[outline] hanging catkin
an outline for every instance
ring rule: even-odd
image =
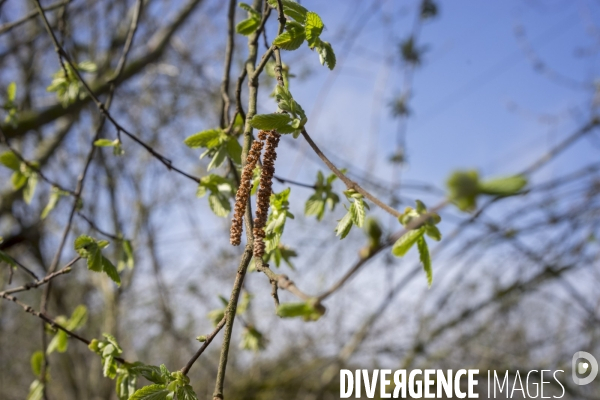
[[[232,245],[236,246],[241,243],[241,237],[243,230],[243,220],[248,200],[252,185],[253,176],[253,172],[260,157],[263,145],[263,140],[258,139],[253,142],[248,154],[242,173],[239,187],[236,194],[236,199],[233,218],[230,233],[230,241]],[[263,132],[262,130],[259,134],[259,138]]]
[[[275,131],[266,132],[262,131],[259,134],[259,140],[266,140],[265,150],[263,156],[262,169],[260,179],[260,183],[257,194],[257,208],[253,231],[254,235],[254,247],[253,252],[255,260],[261,259],[264,254],[265,248],[265,232],[264,228],[267,220],[270,202],[270,197],[272,193],[272,180],[275,170],[274,164],[277,156],[276,151],[280,138],[280,134]]]

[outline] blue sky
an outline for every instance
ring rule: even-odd
[[[484,174],[497,175],[517,172],[584,123],[588,117],[593,90],[566,85],[536,71],[519,44],[515,30],[515,25],[521,25],[528,42],[548,68],[575,81],[590,85],[597,75],[599,38],[590,34],[590,25],[600,17],[598,4],[587,1],[439,1],[440,15],[421,29],[419,43],[428,47],[423,64],[414,75],[414,89],[410,107],[413,113],[408,122],[407,143],[409,166],[402,172],[405,178],[432,181],[441,186],[451,169],[478,167]],[[361,169],[368,165],[369,149],[375,137],[378,153],[375,174],[391,182],[395,172],[385,160],[393,151],[397,123],[390,115],[388,104],[401,88],[401,67],[398,55],[398,41],[406,37],[412,28],[416,1],[383,1],[379,11],[370,17],[353,44],[351,53],[337,66],[340,70],[315,124],[309,121],[312,137],[330,153],[336,148],[337,155],[345,160],[355,160]],[[356,27],[364,20],[372,2],[340,2],[302,1],[304,6],[321,14],[327,28],[322,38],[330,41],[340,56],[347,37],[339,34],[341,26]],[[542,173],[546,178],[598,158],[600,150],[585,139]],[[331,73],[325,68],[314,68],[308,80],[292,84],[292,92],[309,112],[320,89]],[[308,178],[313,176],[311,162],[285,162],[291,175]],[[384,58],[394,52],[394,64],[385,76]],[[317,56],[304,49],[307,61],[318,65]],[[384,89],[377,101],[374,97],[382,80]],[[373,119],[380,121],[376,135],[371,128]],[[283,59],[293,66],[290,53],[283,52]],[[584,57],[577,55],[583,50],[591,54]]]

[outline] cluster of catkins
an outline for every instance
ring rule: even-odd
[[[275,170],[274,166],[277,155],[276,150],[281,136],[275,131],[259,131],[258,136],[258,140],[254,141],[249,152],[242,174],[240,184],[236,196],[236,200],[230,235],[230,241],[232,245],[239,245],[241,241],[241,237],[243,229],[243,219],[252,185],[253,173],[264,145],[265,149],[262,162],[262,169],[260,177],[260,182],[257,194],[257,208],[253,232],[255,239],[253,253],[255,259],[260,259],[264,255],[265,247],[264,239],[265,237],[265,227],[268,216],[269,205],[272,192],[272,180]]]

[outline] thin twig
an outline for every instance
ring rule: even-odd
[[[74,264],[82,258],[80,257],[76,257],[68,263],[61,269],[55,272],[46,275],[43,279],[34,281],[18,287],[10,289],[0,292],[0,295],[16,293],[29,290],[33,288],[37,288],[47,283],[58,276],[65,274],[70,273]]]
[[[185,375],[187,375],[189,371],[195,362],[210,344],[214,338],[220,331],[225,325],[226,319],[224,316],[212,332],[206,336],[206,338],[203,344],[187,363],[180,371]]]

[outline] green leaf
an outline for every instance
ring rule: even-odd
[[[12,82],[8,85],[7,90],[7,97],[9,102],[14,102],[14,101],[16,97],[17,86],[15,82]]]
[[[47,354],[51,354],[55,350],[63,354],[67,349],[68,345],[68,336],[63,330],[59,330],[55,335],[49,344],[47,350]]]
[[[250,122],[250,124],[253,128],[261,130],[278,130],[283,129],[288,126],[292,119],[288,114],[282,113],[274,113],[272,114],[263,114],[255,115]]]
[[[336,236],[340,236],[340,239],[344,239],[347,236],[350,231],[352,227],[352,214],[353,213],[349,212],[345,214],[345,215],[339,222],[335,229],[336,235]]]
[[[102,265],[103,271],[118,285],[116,286],[120,286],[121,282],[120,277],[116,268],[106,257],[102,256]]]
[[[324,41],[320,41],[316,47],[320,58],[321,65],[325,65],[331,70],[335,69],[336,61],[336,57],[332,47],[329,43]]]
[[[320,34],[323,32],[324,25],[319,15],[313,12],[307,12],[306,16],[305,29],[305,33],[306,39],[310,48],[316,47],[314,46],[318,44]]]
[[[231,210],[231,206],[228,199],[221,193],[211,193],[208,198],[210,208],[217,216],[221,217],[225,217],[229,214]]]
[[[161,373],[160,367],[151,365],[145,365],[141,363],[137,363],[130,369],[135,373],[141,375],[149,381],[158,384],[165,384],[167,381],[166,377]]]
[[[34,380],[30,386],[29,392],[27,397],[26,400],[42,400],[43,396],[44,384],[39,381],[38,379]]]
[[[1,163],[8,168],[14,171],[20,171],[21,160],[11,151],[8,151],[1,154],[0,155],[0,163]]]
[[[26,184],[28,180],[27,176],[18,171],[12,174],[11,178],[11,182],[13,186],[14,189],[17,190],[21,188]]]
[[[351,206],[352,221],[356,226],[361,227],[363,226],[365,217],[365,204],[362,199],[356,199]]]
[[[116,389],[117,397],[121,400],[128,400],[132,396],[135,391],[137,377],[128,370],[124,369],[118,369],[117,373],[116,384]]]
[[[117,268],[119,272],[123,270],[127,267],[129,270],[133,269],[135,264],[134,255],[130,239],[129,241],[126,239],[122,241],[122,247],[121,256],[118,263]]]
[[[66,195],[69,194],[55,187],[53,187],[50,194],[49,200],[42,212],[41,217],[42,220],[46,218],[49,214],[56,206],[61,197]]]
[[[78,305],[72,313],[70,318],[66,324],[65,328],[71,331],[73,331],[79,328],[84,325],[87,319],[87,308],[83,305]]]
[[[32,354],[30,361],[32,370],[32,371],[35,376],[39,376],[41,374],[42,368],[44,361],[44,355],[43,351],[37,351]]]
[[[308,10],[299,4],[294,1],[288,0],[282,0],[284,14],[289,16],[299,23],[303,23],[305,22]],[[268,0],[269,4],[274,8],[277,8],[277,0]]]
[[[260,25],[260,19],[256,18],[249,18],[240,22],[236,25],[236,32],[243,35],[247,36],[253,33],[257,30]]]
[[[441,241],[442,236],[439,230],[436,226],[431,224],[427,224],[426,226],[425,224],[425,233],[431,238],[437,241]]]
[[[217,151],[213,157],[207,168],[207,171],[217,168],[225,161],[227,154],[227,150],[225,146],[221,146]]]
[[[319,219],[320,221],[324,213],[325,207],[325,200],[320,197],[316,194],[313,194],[307,201],[305,205],[305,215],[308,216],[313,215],[317,216],[318,221]]]
[[[215,326],[219,324],[219,323],[223,318],[225,314],[225,310],[224,308],[222,309],[217,309],[213,310],[208,313],[208,317],[211,321],[214,327]]]
[[[23,195],[24,201],[28,204],[30,204],[33,198],[37,184],[38,180],[38,176],[37,173],[32,172],[27,179],[27,183],[23,191]]]
[[[211,148],[216,146],[220,143],[219,139],[222,133],[222,129],[212,129],[208,130],[202,131],[190,136],[183,141],[188,147],[193,148],[203,147],[204,148]]]
[[[252,351],[257,352],[265,348],[266,341],[262,333],[257,330],[251,326],[247,326],[244,330],[242,334],[242,339],[240,344],[240,348]]]
[[[229,156],[233,161],[235,163],[239,165],[241,165],[241,158],[242,148],[236,138],[231,138],[231,139],[227,141],[227,151],[229,155]]]
[[[432,268],[431,263],[431,259],[428,247],[426,241],[423,236],[420,236],[417,242],[418,249],[421,261],[423,265],[424,270],[426,274],[428,285],[428,287],[431,287],[433,279]]]
[[[89,247],[87,259],[87,265],[89,270],[96,272],[102,272],[103,268],[102,261],[103,257],[100,250],[98,246],[95,243]]]
[[[250,304],[251,300],[253,296],[249,293],[248,292],[244,292],[241,299],[239,301],[238,306],[237,304],[236,314],[240,315],[244,314],[247,310]]]
[[[473,170],[467,171],[457,171],[453,173],[447,181],[447,185],[449,193],[449,197],[461,211],[470,211],[476,209],[476,198],[479,192],[479,175],[477,171]]]
[[[143,387],[138,390],[131,396],[129,400],[166,400],[169,393],[169,390],[166,389],[165,385],[156,384]]]
[[[238,6],[256,17],[259,18],[261,17],[261,14],[256,10],[246,3],[239,3]]]
[[[117,371],[117,367],[114,360],[114,356],[110,355],[106,357],[103,357],[103,375],[108,378],[113,379],[116,377]]]
[[[115,146],[117,141],[112,140],[108,139],[99,139],[94,142],[94,146],[101,147],[113,147]]]
[[[479,191],[483,194],[501,196],[509,196],[517,194],[527,183],[527,179],[523,176],[517,175],[513,176],[493,179],[479,183]]]
[[[308,300],[307,302],[299,303],[282,303],[278,306],[277,311],[277,315],[283,318],[287,318],[302,317],[306,321],[315,321],[319,319],[325,312],[325,308],[314,300]]]
[[[398,257],[404,256],[413,245],[423,236],[424,232],[424,228],[420,228],[415,230],[411,230],[407,232],[398,239],[393,246],[392,250],[392,254]]]
[[[178,387],[176,392],[177,396],[177,400],[198,400],[197,396],[194,391],[192,387],[188,384],[186,384]]]
[[[80,62],[77,66],[77,69],[86,72],[91,72],[89,73],[95,72],[97,71],[97,67],[96,64],[91,61],[82,61],[84,62]]]
[[[284,50],[295,50],[301,46],[306,37],[304,26],[296,22],[291,21],[286,24],[286,31],[282,33],[274,39],[273,44]]]

